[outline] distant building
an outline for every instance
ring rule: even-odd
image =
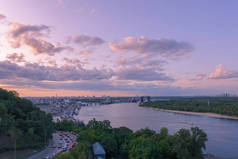
[[[104,102],[108,103],[112,103],[112,100],[110,96],[108,96],[107,98],[106,96],[106,101]]]
[[[149,95],[147,98],[147,102],[150,102],[151,100]]]
[[[106,153],[104,149],[100,143],[98,142],[94,143],[92,146],[94,155],[94,159],[106,159]]]
[[[140,97],[140,102],[143,103],[144,101],[144,97],[142,97],[144,96]]]

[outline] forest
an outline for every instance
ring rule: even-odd
[[[205,132],[197,127],[192,127],[190,130],[186,129],[181,129],[174,134],[170,135],[167,128],[162,128],[158,133],[155,131],[147,128],[141,129],[135,132],[126,127],[112,128],[109,120],[97,121],[94,119],[89,121],[87,125],[82,125],[74,124],[69,121],[64,121],[57,123],[57,127],[61,130],[65,130],[69,131],[70,129],[78,133],[77,145],[68,152],[62,153],[54,158],[57,159],[88,159],[88,152],[90,151],[92,143],[99,141],[105,149],[106,153],[107,159],[203,159],[202,150],[206,148],[205,143],[207,140],[207,136]]]
[[[44,146],[52,136],[54,129],[52,121],[52,116],[49,114],[47,114],[35,106],[34,106],[32,102],[23,98],[18,97],[17,92],[13,91],[8,91],[0,88],[0,152],[8,151],[13,149],[40,148],[44,147]]]
[[[167,97],[169,98],[164,98],[160,100],[147,102],[141,103],[140,106],[147,107],[148,107],[171,110],[187,111],[196,112],[208,112],[220,114],[224,115],[237,116],[238,116],[238,97]]]

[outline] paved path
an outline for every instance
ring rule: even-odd
[[[93,159],[92,150],[91,148],[88,148],[88,159]]]
[[[64,132],[62,133],[58,132],[53,134],[53,137],[48,146],[43,150],[27,158],[28,159],[36,159],[47,158],[51,158],[57,154],[63,151],[63,147],[66,147],[66,151],[67,151],[71,148],[72,144],[76,139],[76,136],[68,132]]]

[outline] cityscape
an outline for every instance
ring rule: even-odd
[[[238,0],[199,0],[195,1],[187,0],[36,0],[0,0],[0,159],[238,159],[238,53],[237,43],[238,39],[238,23],[236,19],[238,15]]]

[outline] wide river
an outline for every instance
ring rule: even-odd
[[[208,134],[208,139],[206,152],[222,157],[226,159],[238,159],[238,120],[234,120],[222,119],[204,116],[188,115],[165,112],[149,108],[140,107],[135,103],[119,103],[121,104],[101,105],[94,105],[90,106],[82,107],[77,117],[78,119],[82,120],[86,123],[90,120],[94,118],[98,120],[110,120],[113,127],[125,126],[135,131],[139,129],[147,127],[156,131],[160,131],[160,128],[164,127],[168,128],[170,134],[174,133],[183,127],[188,129],[193,126],[197,126],[204,130]]]

